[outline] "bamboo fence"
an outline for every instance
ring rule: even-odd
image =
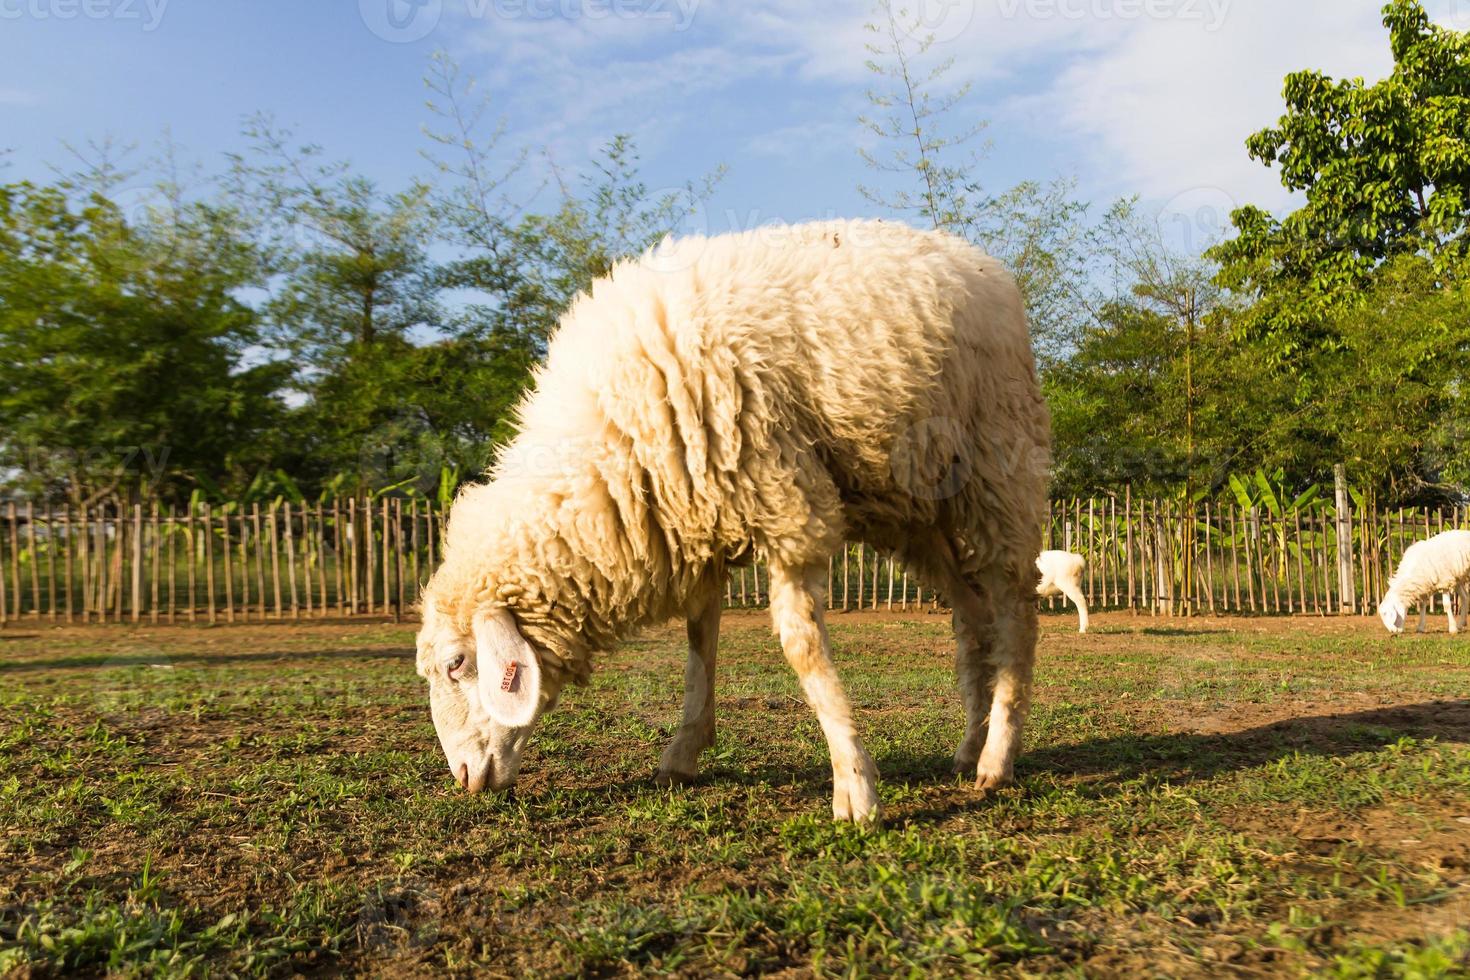
[[[441,514],[421,500],[389,497],[313,503],[203,504],[189,510],[158,504],[82,509],[10,502],[0,506],[0,625],[13,622],[218,623],[409,615],[440,551]],[[1126,492],[1116,497],[1054,501],[1043,535],[1044,547],[1077,551],[1088,559],[1084,589],[1091,607],[1161,615],[1226,614],[1327,615],[1372,613],[1391,573],[1408,544],[1465,522],[1463,509],[1340,513],[1328,504],[1294,511],[1213,501],[1186,508],[1179,500],[1139,499]],[[940,598],[891,557],[861,543],[850,543],[829,562],[827,606],[834,610],[940,610]],[[730,607],[762,607],[768,602],[769,570],[761,559],[730,571],[724,598]]]

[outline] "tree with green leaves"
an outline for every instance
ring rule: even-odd
[[[74,504],[184,495],[199,484],[241,486],[273,458],[286,407],[277,395],[289,376],[278,364],[253,362],[249,354],[260,338],[258,315],[238,297],[263,281],[261,260],[234,212],[212,203],[194,203],[138,214],[131,223],[115,202],[98,192],[76,195],[74,186],[0,185],[0,464],[11,471],[12,483],[30,494],[63,497]]]
[[[1213,281],[1214,267],[1196,256],[1178,253],[1166,243],[1156,223],[1143,218],[1135,199],[1116,202],[1087,236],[1093,281],[1081,294],[1081,307],[1088,317],[1066,357],[1046,365],[1042,374],[1055,422],[1056,487],[1079,493],[1110,491],[1127,482],[1154,494],[1217,488],[1224,477],[1223,469],[1250,447],[1231,437],[1222,420],[1240,421],[1239,394],[1231,375],[1248,368],[1229,333],[1225,297]]]
[[[1238,329],[1275,362],[1291,366],[1318,349],[1342,342],[1333,329],[1339,311],[1359,302],[1385,260],[1404,255],[1421,255],[1431,262],[1442,281],[1459,275],[1470,242],[1470,35],[1434,25],[1418,0],[1394,0],[1382,10],[1395,66],[1389,76],[1371,85],[1358,78],[1338,80],[1312,69],[1292,73],[1284,83],[1286,111],[1277,124],[1252,135],[1246,143],[1251,157],[1279,169],[1283,186],[1305,195],[1306,204],[1280,220],[1254,205],[1239,209],[1231,216],[1237,235],[1211,250],[1221,265],[1221,284],[1256,300],[1238,319]]]
[[[1358,482],[1383,501],[1433,504],[1462,499],[1465,487],[1470,485],[1470,459],[1463,450],[1470,432],[1470,392],[1465,383],[1470,376],[1470,290],[1462,283],[1445,284],[1431,261],[1422,256],[1402,255],[1389,260],[1376,271],[1372,287],[1350,308],[1343,309],[1329,325],[1337,341],[1335,349],[1314,359],[1322,396],[1304,408],[1311,428],[1322,433],[1321,442],[1332,446]]]
[[[374,489],[441,468],[440,445],[423,402],[437,400],[439,392],[421,386],[421,343],[438,341],[444,326],[438,267],[428,256],[433,240],[429,186],[416,182],[401,192],[387,193],[340,162],[325,161],[319,146],[295,143],[291,134],[263,116],[248,124],[249,151],[233,157],[229,188],[242,208],[252,204],[262,246],[272,258],[272,292],[262,309],[273,345],[291,358],[296,386],[306,399],[293,418],[295,457],[291,467],[313,484],[334,480],[353,489]]]
[[[407,338],[414,330],[438,323],[436,269],[427,256],[431,237],[428,185],[416,182],[402,192],[385,193],[369,180],[351,172],[346,162],[324,162],[320,146],[293,143],[292,133],[276,126],[268,117],[257,116],[245,128],[251,150],[233,157],[230,184],[238,207],[251,208],[279,282],[267,307],[277,343],[318,370],[329,370],[338,362],[387,340]]]

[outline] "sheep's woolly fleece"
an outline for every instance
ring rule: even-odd
[[[585,681],[592,656],[638,628],[680,614],[703,581],[757,549],[789,565],[821,566],[846,537],[902,551],[916,526],[948,531],[966,568],[1005,568],[1010,575],[1034,574],[1049,461],[1049,418],[1038,391],[1019,293],[999,263],[955,237],[887,222],[857,221],[763,228],[740,234],[672,241],[616,268],[571,305],[550,343],[547,357],[518,413],[518,434],[499,456],[487,482],[463,489],[451,511],[442,566],[425,589],[424,604],[466,630],[477,607],[509,606],[525,636],[543,651],[543,669]]]
[[[1453,593],[1470,581],[1470,530],[1449,530],[1410,545],[1405,551],[1394,574],[1390,579],[1383,603],[1395,597],[1407,608],[1422,602],[1435,594]]]
[[[1037,589],[1037,595],[1044,597],[1053,597],[1065,594],[1061,586],[1065,584],[1079,589],[1086,569],[1086,560],[1082,555],[1062,550],[1049,550],[1041,553],[1035,561],[1041,577]]]

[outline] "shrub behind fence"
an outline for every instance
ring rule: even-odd
[[[409,612],[438,557],[441,515],[420,499],[357,499],[311,504],[298,503],[201,505],[187,512],[163,505],[80,509],[9,503],[0,514],[0,624],[17,620],[64,622],[238,622],[365,615],[399,617]],[[1370,613],[1407,544],[1463,522],[1461,510],[1342,513],[1327,505],[1295,510],[1217,502],[1187,508],[1178,501],[1136,500],[1127,492],[1118,497],[1055,501],[1043,535],[1044,547],[1077,551],[1089,559],[1084,589],[1093,608],[1142,610],[1159,616],[1205,613],[1307,614]],[[939,598],[897,562],[860,542],[845,546],[829,565],[827,605],[833,609],[938,610]],[[768,600],[769,570],[761,560],[730,572],[724,597],[731,607],[762,607]]]

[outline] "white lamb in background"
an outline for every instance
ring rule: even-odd
[[[1086,601],[1082,586],[1086,565],[1085,559],[1082,555],[1062,550],[1048,550],[1041,553],[1036,560],[1036,565],[1041,577],[1037,587],[1037,596],[1045,598],[1063,596],[1073,602],[1079,612],[1079,633],[1086,633],[1089,621]]]
[[[1464,622],[1466,599],[1470,597],[1470,543],[1470,530],[1450,530],[1413,544],[1406,549],[1378,607],[1380,618],[1390,633],[1402,634],[1408,607],[1418,604],[1420,608],[1418,632],[1425,632],[1426,606],[1434,594],[1443,594],[1450,634],[1457,633]],[[1454,601],[1458,595],[1462,601],[1457,618]]]
[[[885,221],[818,223],[671,242],[599,279],[565,314],[519,413],[520,432],[498,459],[489,482],[464,489],[453,506],[445,536],[444,561],[424,590],[416,666],[428,682],[432,715],[453,776],[469,791],[512,785],[536,719],[555,704],[565,684],[587,680],[594,656],[640,628],[683,615],[690,635],[682,722],[658,765],[661,781],[688,781],[714,736],[715,651],[727,568],[759,551],[769,561],[772,624],[830,746],[837,819],[878,819],[877,769],[860,739],[829,651],[823,596],[828,560],[844,540],[863,540],[892,552],[947,594],[955,612],[957,676],[968,723],[954,760],[983,791],[1010,781],[1030,698],[1037,626],[1034,562],[1047,503],[1050,419],[1039,391],[1021,297],[1001,265],[956,237]]]

